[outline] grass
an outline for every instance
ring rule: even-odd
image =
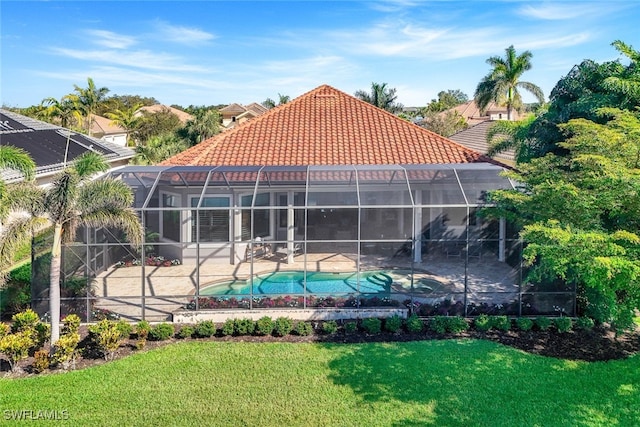
[[[115,426],[125,425],[308,426],[340,425],[346,426],[637,426],[640,422],[640,354],[625,360],[593,363],[568,361],[532,355],[487,341],[465,340],[446,340],[402,343],[342,344],[245,343],[193,342],[177,344],[142,353],[105,365],[68,373],[20,379],[0,379],[0,409],[9,411],[30,410],[67,411],[69,419],[55,424]]]

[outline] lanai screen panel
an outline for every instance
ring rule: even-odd
[[[365,206],[405,206],[409,207],[413,206],[413,201],[411,191],[409,187],[406,170],[400,166],[374,167],[361,166],[357,168],[358,186],[360,197],[360,205]]]
[[[510,180],[500,175],[505,169],[496,166],[491,167],[476,165],[469,165],[465,167],[456,168],[456,171],[467,200],[470,205],[481,204],[486,202],[487,193],[494,190],[503,189],[512,189],[514,188]]]
[[[407,175],[411,184],[412,188],[422,190],[421,201],[416,203],[421,205],[432,206],[466,206],[467,202],[455,171],[451,166],[445,165],[416,165],[414,166],[407,166]]]

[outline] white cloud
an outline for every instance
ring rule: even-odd
[[[90,41],[95,44],[109,48],[114,49],[125,49],[135,44],[137,40],[133,37],[117,34],[113,32],[104,30],[87,30],[86,33],[92,38]]]
[[[215,35],[199,29],[172,25],[162,21],[157,21],[155,25],[160,33],[156,37],[163,41],[167,41],[182,44],[187,44],[191,45],[202,44],[217,38]]]
[[[554,3],[545,3],[533,5],[526,5],[519,8],[516,12],[523,16],[543,20],[569,20],[584,17],[597,17],[603,14],[611,11],[611,3],[607,2],[605,6],[602,2],[590,3],[582,3],[573,2],[560,4]]]
[[[105,63],[145,69],[160,70],[171,70],[177,72],[204,72],[208,70],[204,67],[185,64],[184,59],[178,56],[168,54],[158,53],[146,50],[125,52],[117,51],[78,50],[65,48],[52,48],[52,53],[62,56],[79,60]]]

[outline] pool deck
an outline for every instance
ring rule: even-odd
[[[145,301],[144,318],[153,321],[169,320],[172,312],[183,307],[195,295],[198,274],[201,288],[207,285],[237,279],[246,279],[253,275],[279,271],[304,270],[330,272],[354,272],[358,266],[356,255],[338,253],[312,253],[297,255],[289,265],[277,256],[255,260],[253,264],[245,261],[237,265],[206,263],[199,266],[189,264],[166,267],[142,266],[111,268],[99,275],[95,280],[96,307],[114,311],[124,318],[135,320],[142,318],[142,294]],[[363,270],[398,270],[398,274],[393,276],[393,290],[410,289],[412,279],[416,290],[425,295],[425,301],[443,299],[446,294],[461,294],[465,288],[464,280],[465,274],[464,262],[459,259],[427,259],[413,265],[417,272],[412,277],[405,271],[411,268],[411,262],[407,257],[389,258],[374,256],[360,256],[359,268]],[[497,261],[485,260],[470,262],[467,286],[471,295],[475,295],[476,300],[494,301],[498,298],[504,300],[514,297],[518,290],[515,281],[515,271],[505,264]],[[148,279],[143,278],[143,269]]]

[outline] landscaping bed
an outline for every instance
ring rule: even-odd
[[[142,322],[137,325],[129,325],[123,321],[126,331],[120,341],[107,352],[96,347],[95,333],[97,324],[91,326],[81,325],[78,332],[80,337],[75,360],[65,369],[81,369],[125,357],[134,353],[189,340],[231,342],[298,342],[302,343],[317,342],[344,343],[395,342],[453,339],[475,339],[492,341],[530,353],[562,359],[594,362],[626,358],[640,351],[640,333],[638,329],[618,336],[610,329],[602,325],[591,328],[574,327],[563,333],[556,325],[543,329],[536,323],[532,330],[521,330],[519,323],[500,316],[486,319],[498,322],[482,331],[479,318],[474,320],[444,316],[428,319],[419,319],[413,315],[414,327],[417,323],[422,331],[413,333],[408,320],[396,315],[385,319],[364,319],[357,322],[315,321],[297,322],[288,318],[271,318],[267,316],[257,320],[245,319],[230,319],[222,324],[204,321],[195,325],[167,323],[152,325]],[[31,356],[19,361],[19,369],[11,373],[9,362],[0,360],[0,370],[4,375],[13,377],[33,375],[37,372],[33,350]],[[143,340],[137,332],[144,323],[148,329]],[[499,320],[506,321],[507,330],[501,330]],[[58,372],[63,371],[59,366],[44,372]],[[108,323],[115,327],[118,322],[105,320],[103,327]],[[238,324],[242,329],[250,325],[250,330],[238,329]],[[444,327],[438,330],[438,324]],[[551,325],[556,323],[550,319]],[[94,336],[90,333],[93,328]]]

